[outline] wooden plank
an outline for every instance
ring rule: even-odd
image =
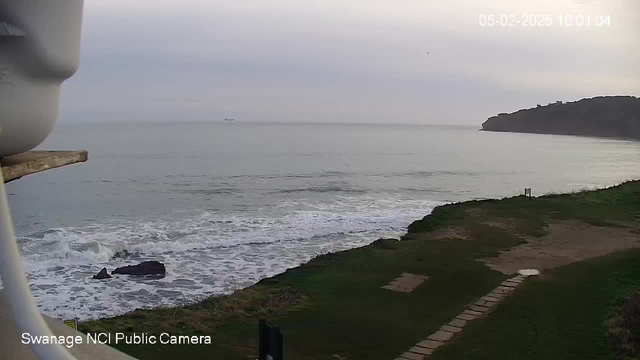
[[[88,155],[87,151],[83,150],[77,150],[75,151],[32,151],[20,154],[3,157],[0,161],[2,168],[2,172],[5,183],[18,179],[24,176],[63,166],[87,161]]]

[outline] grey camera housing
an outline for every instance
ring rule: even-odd
[[[0,4],[0,129],[0,157],[29,151],[44,141],[51,131],[58,117],[60,87],[63,81],[72,76],[77,69],[79,60],[83,5],[83,0],[2,0]]]

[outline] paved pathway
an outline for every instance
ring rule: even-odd
[[[528,275],[518,275],[503,282],[489,293],[478,300],[468,305],[465,310],[434,333],[416,344],[398,357],[396,360],[422,360],[428,357],[439,347],[443,345],[457,334],[461,332],[466,325],[471,321],[488,313],[506,296],[518,286]]]

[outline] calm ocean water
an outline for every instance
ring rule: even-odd
[[[55,317],[95,318],[123,313],[136,308],[178,304],[244,287],[306,261],[319,254],[366,245],[380,237],[400,236],[409,223],[429,213],[435,206],[447,202],[518,195],[524,187],[532,187],[534,194],[607,186],[640,176],[640,142],[561,136],[478,132],[477,128],[398,125],[251,124],[239,122],[203,124],[149,124],[59,125],[41,149],[89,149],[89,162],[32,176],[7,184],[14,221],[34,294],[44,312]],[[90,279],[104,266],[109,269],[146,260],[159,260],[167,264],[168,274],[163,280],[117,277],[105,282]],[[127,257],[113,256],[124,249],[131,254]]]

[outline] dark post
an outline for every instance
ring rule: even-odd
[[[258,360],[266,360],[267,358],[267,344],[269,343],[268,338],[268,333],[266,320],[260,319],[259,322],[259,353]]]
[[[273,337],[274,343],[272,348],[273,350],[274,360],[283,360],[283,335],[279,327],[276,327],[274,330]]]
[[[283,335],[279,327],[275,327],[268,324],[266,320],[260,319],[259,322],[259,355],[258,360],[283,360]]]

